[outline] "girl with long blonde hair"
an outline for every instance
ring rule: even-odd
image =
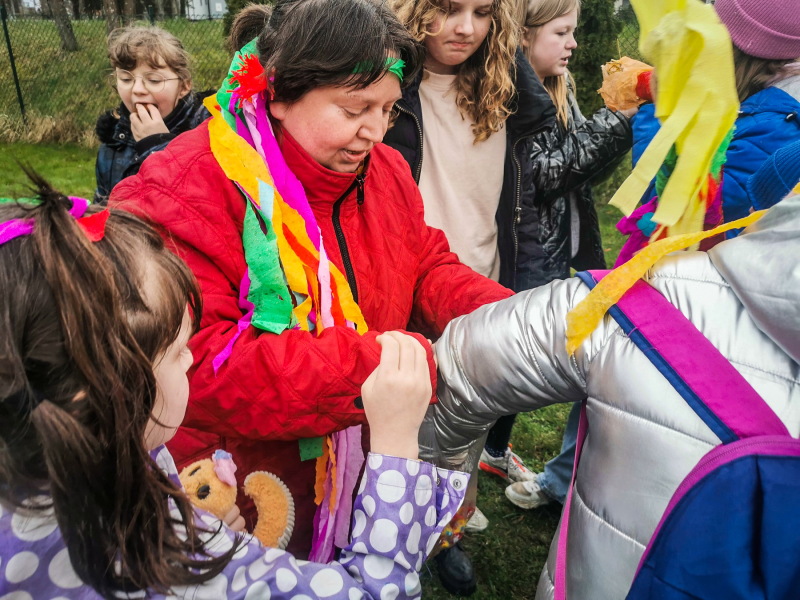
[[[603,107],[589,119],[584,118],[575,99],[575,83],[568,69],[569,60],[577,46],[575,35],[580,15],[580,0],[527,0],[521,44],[525,54],[547,92],[557,115],[556,127],[533,137],[529,159],[531,167],[531,185],[536,191],[533,211],[539,224],[535,242],[539,249],[537,260],[518,280],[517,290],[534,288],[570,276],[570,270],[602,269],[606,266],[596,211],[589,182],[608,172],[632,146],[630,118],[635,110],[623,115]],[[521,477],[512,476],[518,469],[510,464],[509,440],[515,416],[501,417],[490,432],[481,459],[482,469],[505,477],[510,482],[505,494],[515,505],[530,509],[554,501],[563,502],[572,471],[575,439],[579,413],[574,410],[568,421],[561,454],[546,465],[542,473]]]
[[[408,163],[423,196],[426,224],[444,231],[452,251],[469,267],[509,288],[516,289],[517,274],[534,259],[531,241],[536,223],[531,221],[533,201],[529,161],[532,135],[555,124],[555,111],[550,99],[519,48],[521,29],[521,0],[389,0],[404,27],[426,48],[423,73],[403,90],[403,97],[395,106],[396,121],[384,138],[384,143],[400,151]],[[438,555],[440,579],[450,592],[468,595],[477,587],[471,563],[457,544]],[[458,519],[461,523],[470,516],[468,512]]]

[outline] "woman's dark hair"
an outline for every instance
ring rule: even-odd
[[[197,329],[202,311],[199,288],[188,266],[166,249],[160,236],[149,226],[129,213],[110,209],[103,239],[93,244],[69,212],[72,201],[52,189],[44,179],[30,172],[39,201],[35,204],[8,203],[0,206],[0,223],[13,219],[34,219],[33,232],[0,245],[0,501],[25,513],[53,510],[77,575],[105,598],[121,591],[150,590],[165,592],[172,586],[198,584],[216,576],[228,563],[238,543],[226,555],[209,558],[195,526],[190,501],[156,464],[144,445],[144,432],[158,395],[153,365],[177,337],[188,304]],[[178,512],[171,515],[167,497],[171,497]],[[103,207],[89,206],[87,215],[99,213]]]
[[[344,85],[365,88],[386,75],[386,58],[393,56],[405,61],[404,83],[412,82],[422,65],[424,47],[412,38],[386,3],[376,0],[279,0],[271,12],[263,6],[251,5],[242,10],[233,22],[229,43],[231,48],[240,48],[258,34],[257,51],[266,72],[272,74],[273,100],[294,103],[306,93],[318,87]]]

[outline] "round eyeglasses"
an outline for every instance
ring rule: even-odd
[[[157,93],[163,90],[167,81],[179,80],[181,78],[167,78],[160,74],[155,72],[148,72],[141,76],[134,75],[128,71],[122,70],[109,73],[109,84],[119,90],[129,90],[133,88],[137,79],[141,79],[144,86],[150,93]]]

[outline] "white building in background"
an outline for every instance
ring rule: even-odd
[[[188,19],[193,20],[216,19],[222,19],[227,10],[227,5],[226,0],[186,0],[186,15]],[[31,1],[39,1],[37,0],[28,0]]]
[[[41,12],[42,7],[41,0],[22,0],[22,5],[24,12]]]

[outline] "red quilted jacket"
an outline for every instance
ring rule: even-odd
[[[238,306],[239,287],[246,267],[242,242],[245,201],[236,187],[224,174],[211,153],[207,123],[194,130],[181,135],[164,150],[145,160],[137,176],[126,178],[112,192],[111,203],[145,217],[161,229],[168,243],[191,267],[201,286],[204,302],[203,322],[190,343],[196,361],[190,373],[190,399],[184,425],[168,446],[180,467],[211,455],[218,447],[234,454],[240,491],[238,502],[246,519],[254,525],[254,509],[241,492],[242,480],[252,471],[265,470],[278,475],[290,489],[296,505],[296,526],[288,549],[303,556],[310,550],[314,510],[315,460],[300,461],[297,439],[321,436],[365,421],[364,412],[355,405],[362,383],[378,364],[380,349],[375,340],[379,332],[409,328],[438,337],[451,319],[511,295],[510,291],[458,262],[441,231],[425,226],[421,197],[407,164],[397,152],[381,144],[373,148],[363,179],[322,168],[286,134],[282,146],[286,161],[303,185],[323,235],[330,260],[347,276],[370,331],[363,335],[347,328],[331,327],[318,337],[303,331],[286,331],[279,335],[247,329],[235,343],[232,355],[214,376],[212,361],[234,335],[242,312]],[[431,377],[435,387],[437,373],[429,350]]]

